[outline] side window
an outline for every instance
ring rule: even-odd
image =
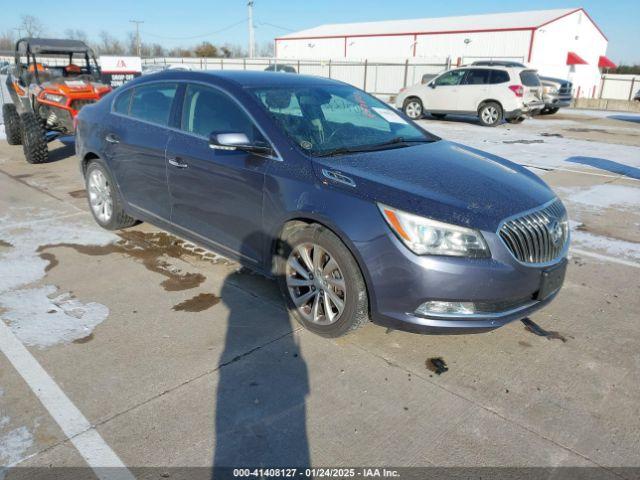
[[[509,82],[510,78],[508,73],[506,71],[502,70],[492,70],[491,73],[491,78],[490,83],[493,84],[498,84],[505,83]]]
[[[120,114],[129,115],[129,109],[131,97],[132,97],[133,89],[129,89],[117,97],[113,105],[113,111]]]
[[[446,73],[435,79],[435,86],[446,86],[459,85],[467,70],[465,69],[462,70],[453,70]]]
[[[177,90],[177,85],[168,83],[157,83],[155,84],[144,85],[135,88],[131,102],[130,111],[130,116],[153,123],[164,126],[168,125],[169,117],[171,110],[172,102]]]
[[[469,69],[465,78],[464,84],[471,85],[484,85],[489,83],[490,73],[491,75],[491,70],[487,69]]]
[[[258,140],[263,141],[263,138],[249,117],[227,94],[205,86],[189,84],[186,90],[182,112],[181,128],[185,131],[208,138],[213,133],[245,133],[253,144]]]

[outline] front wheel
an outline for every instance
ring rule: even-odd
[[[298,227],[284,233],[276,260],[276,267],[279,286],[289,310],[301,325],[314,333],[327,337],[336,337],[341,336],[357,328],[368,321],[368,298],[363,276],[352,254],[335,234],[320,225],[313,224],[302,227]]]
[[[423,105],[420,99],[415,97],[410,98],[406,99],[403,105],[403,110],[406,115],[413,120],[417,120],[421,118],[423,114]]]
[[[46,132],[41,123],[31,111],[20,115],[21,122],[23,151],[27,162],[32,164],[45,163],[48,159],[48,148]]]
[[[484,126],[494,127],[500,123],[503,117],[503,113],[502,108],[498,103],[494,102],[487,102],[480,107],[478,111],[480,123]]]
[[[125,212],[121,201],[110,174],[101,161],[92,161],[86,169],[85,180],[88,202],[92,213],[97,223],[102,227],[109,230],[114,230],[128,227],[134,225],[136,221]]]

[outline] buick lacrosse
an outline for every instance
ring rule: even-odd
[[[108,229],[121,229],[143,220],[233,259],[261,273],[276,278],[289,309],[303,326],[320,335],[335,337],[354,329],[368,320],[391,327],[421,332],[460,333],[487,331],[525,317],[548,304],[556,296],[564,280],[569,239],[566,209],[551,189],[531,171],[502,158],[433,136],[400,112],[355,87],[333,80],[285,73],[232,71],[216,72],[166,71],[134,80],[82,110],[78,116],[76,149],[86,183],[89,205],[97,223]]]

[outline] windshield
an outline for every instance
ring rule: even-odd
[[[285,132],[304,150],[313,155],[329,155],[406,146],[415,142],[427,142],[437,140],[437,137],[431,135],[405,120],[394,110],[382,102],[367,94],[348,85],[305,86],[273,87],[252,89],[253,93]]]

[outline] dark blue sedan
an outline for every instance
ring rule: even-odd
[[[323,336],[339,336],[370,320],[393,327],[418,331],[456,333],[486,331],[527,316],[552,301],[563,284],[569,240],[566,209],[544,181],[522,167],[502,158],[436,137],[381,101],[350,85],[327,79],[278,73],[231,71],[218,73],[170,71],[134,80],[79,113],[76,146],[86,181],[90,208],[97,222],[106,229],[120,229],[144,220],[234,259],[263,274],[276,277],[290,309],[303,326]]]

